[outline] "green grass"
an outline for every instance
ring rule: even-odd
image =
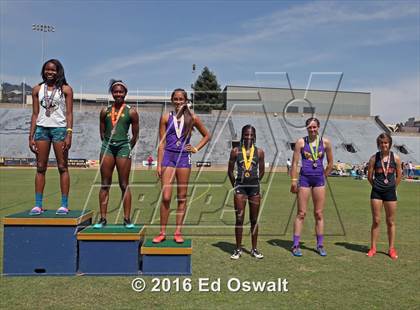
[[[193,239],[193,274],[191,278],[193,286],[192,292],[153,293],[149,291],[136,294],[130,287],[134,276],[120,277],[83,276],[67,277],[1,277],[0,293],[1,297],[1,308],[44,308],[48,309],[67,308],[180,308],[187,309],[208,308],[322,308],[415,309],[420,304],[419,291],[419,255],[420,249],[419,220],[419,184],[403,183],[398,190],[399,202],[397,214],[397,237],[396,244],[400,258],[395,262],[383,253],[387,251],[386,226],[382,222],[378,255],[369,260],[365,255],[369,241],[371,217],[369,203],[369,187],[367,181],[358,181],[345,178],[330,178],[329,182],[337,207],[333,205],[332,196],[328,192],[325,214],[325,240],[328,256],[323,258],[314,253],[315,239],[313,233],[314,220],[309,211],[302,236],[304,257],[293,258],[289,251],[292,232],[292,222],[288,222],[293,211],[294,196],[289,193],[289,182],[284,174],[275,174],[269,187],[269,175],[263,184],[264,201],[260,219],[259,247],[265,258],[258,262],[245,253],[239,261],[231,261],[229,257],[234,247],[233,223],[234,219],[232,194],[224,173],[206,172],[199,176],[192,174],[190,190],[190,205],[186,221],[185,235]],[[30,209],[33,203],[34,169],[1,169],[0,174],[0,217]],[[133,186],[133,211],[135,222],[148,225],[146,234],[151,237],[158,232],[159,212],[155,212],[159,200],[160,188],[152,171],[135,171],[132,176]],[[72,209],[84,209],[98,210],[98,181],[96,171],[73,169],[71,173],[71,186],[70,205]],[[288,292],[281,293],[259,292],[229,292],[225,285],[232,276],[245,281],[288,279]],[[50,209],[57,209],[60,201],[58,174],[54,169],[49,169],[47,176],[44,206]],[[109,223],[122,223],[122,214],[119,207],[119,190],[117,186],[111,190]],[[198,292],[198,279],[204,277],[214,280],[221,278],[221,292]],[[244,229],[244,248],[250,250],[250,238],[248,230]],[[143,276],[150,289],[153,277]],[[174,224],[174,213],[169,221]]]

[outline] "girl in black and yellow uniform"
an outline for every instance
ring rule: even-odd
[[[117,168],[120,188],[122,193],[122,198],[124,210],[124,223],[125,227],[130,228],[134,227],[130,220],[131,202],[131,193],[129,187],[129,177],[131,166],[131,151],[134,147],[137,141],[139,132],[139,116],[135,109],[126,104],[124,100],[127,93],[127,86],[121,81],[111,80],[109,89],[114,99],[114,103],[101,111],[100,118],[100,132],[102,143],[100,156],[101,188],[99,194],[100,211],[101,217],[99,221],[94,227],[101,228],[107,223],[106,218],[108,199],[109,201],[109,191],[112,181],[112,176],[115,165]],[[131,124],[132,136],[130,140],[128,133]]]
[[[236,248],[230,259],[239,259],[242,253],[241,247],[245,207],[248,199],[250,210],[251,236],[252,245],[251,256],[261,260],[264,257],[257,249],[258,226],[257,222],[261,197],[260,194],[260,181],[264,174],[264,151],[255,146],[256,136],[256,132],[254,126],[247,125],[242,128],[241,141],[240,147],[235,147],[231,150],[228,168],[228,175],[234,190],[234,205],[236,213],[236,223],[235,228]],[[237,175],[235,181],[234,172],[235,162],[237,166]]]
[[[376,253],[376,245],[379,233],[379,227],[382,205],[385,210],[389,245],[389,256],[394,260],[398,258],[398,254],[394,247],[395,233],[395,214],[397,206],[397,200],[396,189],[400,182],[402,177],[401,168],[401,162],[399,156],[394,154],[391,150],[392,142],[392,138],[388,133],[383,133],[378,136],[377,141],[378,152],[370,158],[368,170],[368,180],[372,186],[371,197],[372,224],[371,231],[371,247],[367,254],[368,257],[373,257]]]

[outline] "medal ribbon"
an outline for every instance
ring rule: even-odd
[[[182,132],[184,125],[184,116],[183,114],[179,120],[180,122],[178,125],[178,120],[176,116],[177,115],[173,115],[173,121],[176,134],[177,138],[180,139],[182,134]]]
[[[316,141],[315,149],[313,149],[312,144],[311,142],[310,144],[309,137],[308,138],[308,142],[310,149],[312,157],[314,162],[318,159],[318,155],[319,141],[319,137],[317,134]]]
[[[381,155],[381,164],[385,178],[386,181],[387,179],[387,175],[389,170],[391,159],[391,153],[389,153],[388,158],[386,169],[385,168],[384,160],[382,154]]]
[[[124,102],[117,113],[115,112],[115,108],[114,104],[112,107],[111,116],[112,125],[114,129],[124,109],[126,104]]]
[[[54,84],[53,89],[51,96],[48,96],[48,86],[45,82],[44,87],[44,99],[46,102],[46,110],[49,110],[52,106],[55,95],[57,91],[57,89]]]
[[[245,169],[248,171],[249,171],[252,163],[252,159],[254,154],[255,149],[253,144],[250,149],[250,156],[248,157],[247,158],[245,146],[242,146],[242,153],[244,160]]]

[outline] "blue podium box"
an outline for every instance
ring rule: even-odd
[[[187,239],[182,243],[179,244],[172,240],[166,240],[157,244],[153,243],[151,239],[147,239],[141,248],[142,260],[142,273],[145,275],[192,275],[192,239]]]
[[[128,229],[121,225],[107,225],[102,228],[96,229],[90,226],[79,232],[77,235],[79,246],[79,264],[78,275],[135,275],[139,274],[141,259],[139,252],[143,240],[145,229],[143,225],[135,225],[134,228]]]
[[[66,215],[56,215],[54,210],[48,210],[40,215],[34,216],[30,216],[27,211],[10,215],[3,218],[4,230],[4,247],[3,274],[8,275],[75,275],[77,270],[77,240],[76,235],[79,230],[91,224],[93,212],[88,210],[84,211],[78,210],[72,210]]]

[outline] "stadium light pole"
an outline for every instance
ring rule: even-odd
[[[194,108],[195,94],[194,85],[196,78],[195,79],[196,75],[196,64],[193,64],[192,67],[192,74],[193,80],[191,85],[192,91],[192,109],[194,112]]]
[[[32,24],[32,30],[35,32],[41,32],[42,34],[42,40],[41,38],[42,44],[41,63],[43,64],[45,60],[46,40],[45,34],[48,32],[55,32],[55,26],[43,24]]]

